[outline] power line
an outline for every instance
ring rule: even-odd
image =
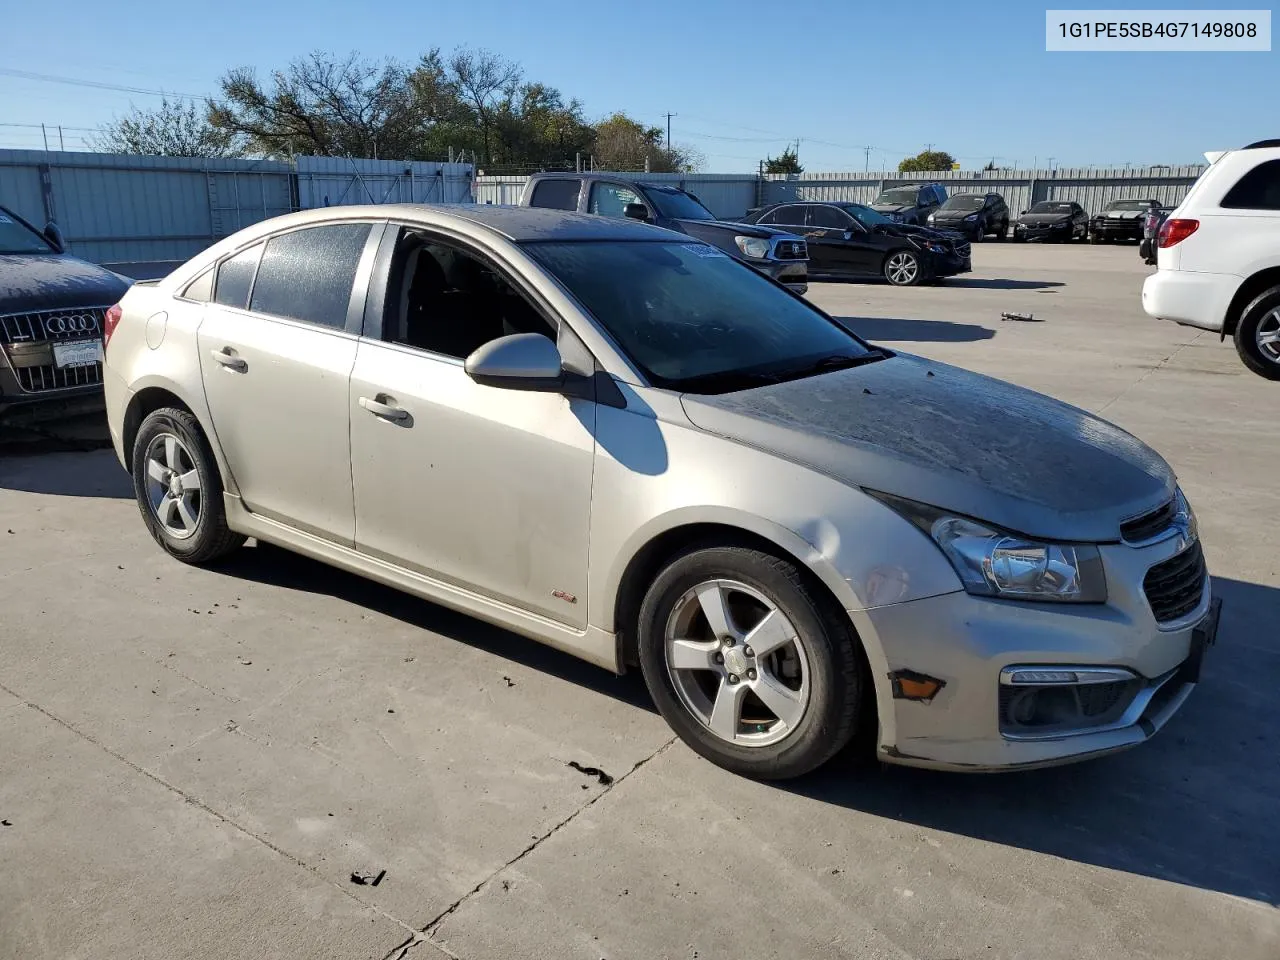
[[[7,76],[22,79],[64,84],[120,92],[199,101],[205,101],[212,99],[207,95],[197,95],[172,91],[155,90],[147,88],[116,84],[50,74],[44,74],[9,68],[0,68],[0,76]]]

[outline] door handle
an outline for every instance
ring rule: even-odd
[[[247,362],[235,355],[231,348],[225,347],[219,350],[215,350],[211,351],[211,355],[216,362],[232,371],[242,373],[247,371]]]
[[[396,422],[400,422],[408,419],[410,415],[408,411],[396,405],[385,403],[378,399],[361,396],[358,401],[360,406],[380,418]]]

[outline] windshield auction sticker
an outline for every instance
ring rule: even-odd
[[[1266,52],[1271,50],[1271,10],[1046,10],[1046,50],[1061,52],[1166,52],[1177,51]]]

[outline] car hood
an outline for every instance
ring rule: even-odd
[[[106,269],[64,254],[0,254],[0,314],[20,313],[69,308],[110,306],[120,299],[130,285],[125,279]]]
[[[976,216],[982,213],[980,210],[945,210],[939,209],[934,211],[932,215],[936,221],[962,221],[969,216]]]
[[[924,239],[957,241],[967,239],[963,233],[951,230],[906,224],[891,224],[878,227],[879,231],[892,236],[911,237]]]
[[[809,466],[853,486],[869,488],[960,513],[1025,535],[1050,540],[1105,542],[1118,540],[1121,521],[1159,506],[1173,495],[1176,480],[1168,463],[1138,439],[1114,425],[1077,408],[1010,384],[910,355],[899,354],[885,360],[842,371],[718,396],[683,395],[685,414],[698,428]]]
[[[1019,218],[1018,222],[1025,225],[1051,225],[1057,223],[1067,222],[1071,219],[1070,214],[1060,213],[1051,213],[1047,214],[1031,214],[1025,215]]]
[[[747,236],[763,238],[786,237],[797,239],[797,235],[790,231],[764,225],[733,222],[681,219],[675,221],[687,232],[696,237],[701,230],[728,233],[737,236]]]
[[[888,213],[900,213],[910,209],[914,209],[914,205],[908,204],[880,203],[873,203],[869,206],[875,211],[883,214]]]

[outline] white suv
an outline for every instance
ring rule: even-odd
[[[1267,379],[1280,380],[1280,140],[1266,140],[1238,150],[1206,155],[1210,166],[1160,228],[1158,239],[1158,271],[1145,280],[1142,295],[1143,308],[1151,316],[1232,335],[1239,355],[1249,369]]]

